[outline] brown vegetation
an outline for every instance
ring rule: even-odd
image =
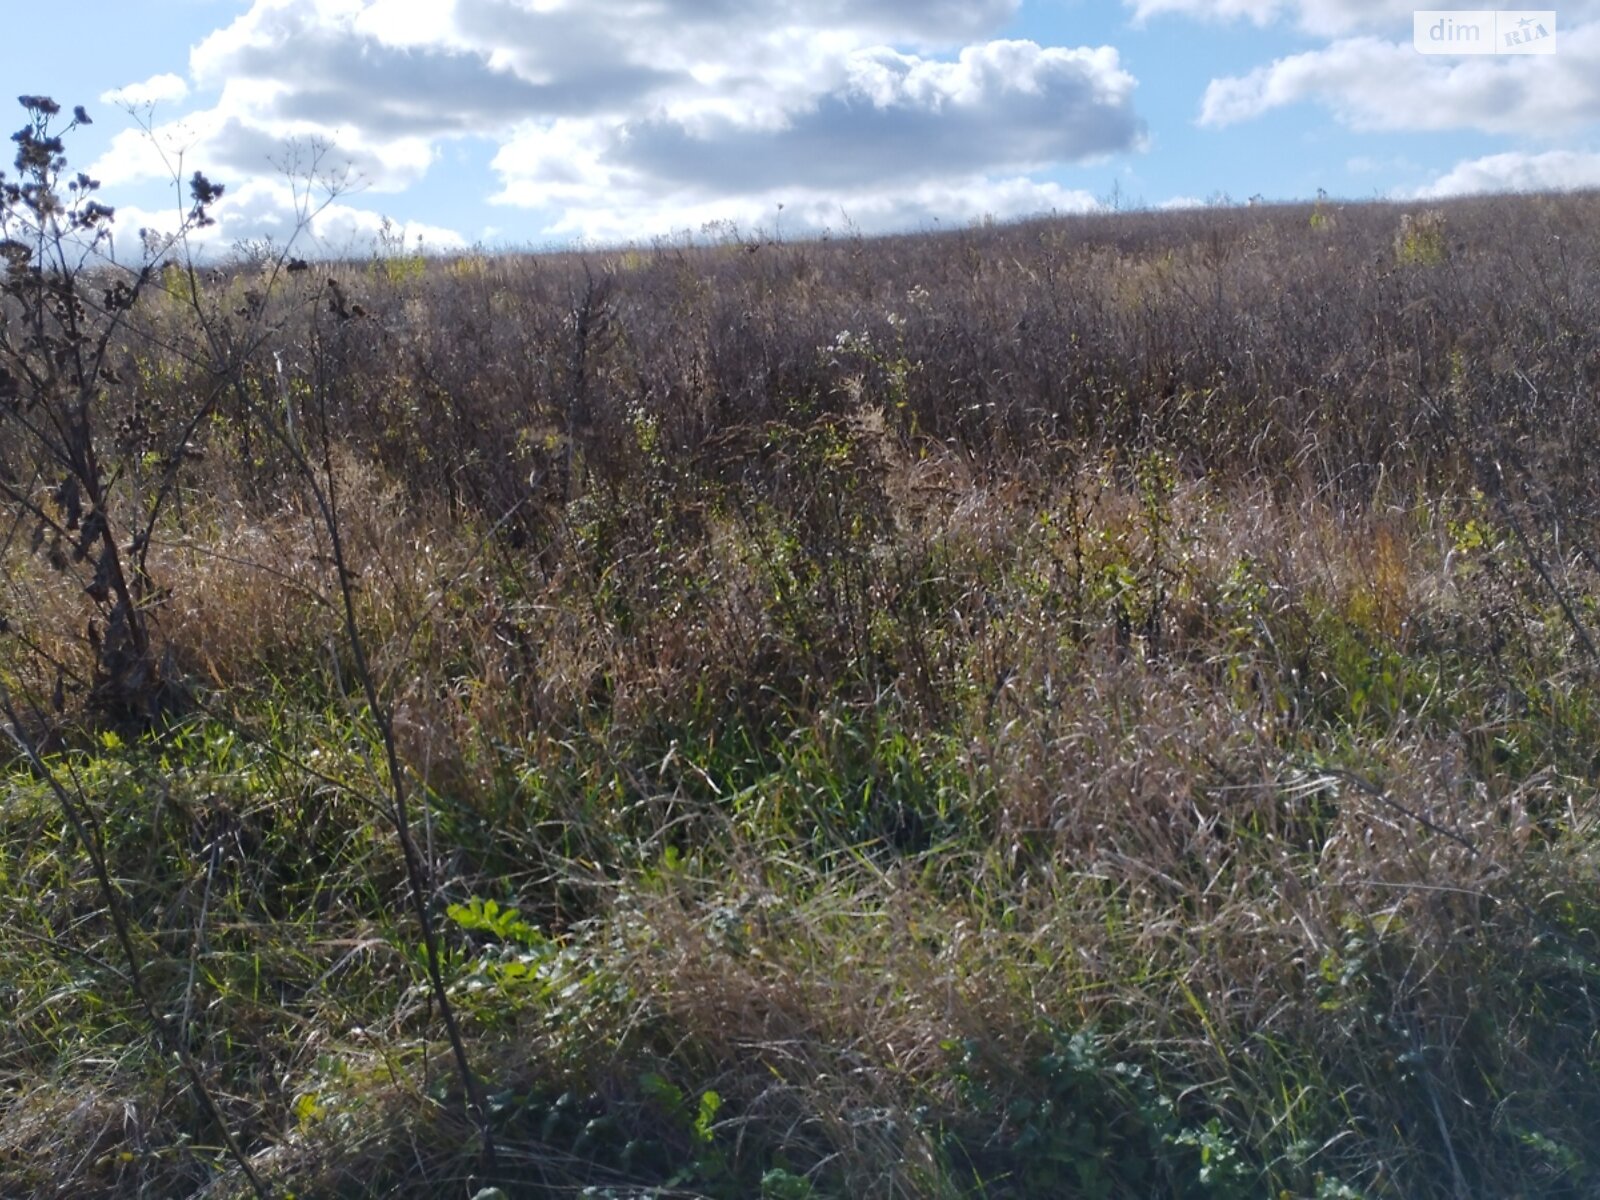
[[[109,371],[87,414],[121,531],[139,528],[170,473],[148,543],[146,616],[164,699],[148,709],[97,705],[92,563],[59,562],[18,534],[6,549],[5,687],[27,697],[96,826],[156,1010],[180,1032],[215,1101],[172,1073],[124,975],[91,863],[25,761],[11,774],[0,826],[8,1026],[0,1045],[0,1190],[9,1195],[214,1195],[245,1182],[215,1151],[217,1112],[275,1195],[526,1194],[793,1196],[1587,1196],[1600,1176],[1595,1037],[1596,487],[1589,448],[1600,443],[1600,196],[1457,201],[1427,215],[1380,204],[1108,215],[885,240],[639,248],[598,255],[412,259],[158,274],[107,340]],[[382,830],[390,778],[374,711],[389,714],[441,934],[445,974],[497,1145],[492,1169],[446,1057],[400,851]],[[20,528],[60,507],[15,418],[0,446]],[[378,703],[365,693],[339,597],[342,570]]]

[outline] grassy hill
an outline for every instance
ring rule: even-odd
[[[7,508],[0,680],[14,738],[0,808],[0,1194],[18,1197],[332,1196],[893,1197],[1586,1197],[1600,1186],[1596,796],[1600,614],[1600,196],[1575,193],[1413,207],[1312,205],[1072,218],[883,240],[642,247],[608,254],[300,264],[262,251],[223,270],[153,272],[133,297],[11,260],[0,340],[0,485]]]

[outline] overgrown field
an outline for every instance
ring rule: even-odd
[[[291,264],[264,249],[224,271],[166,268],[129,301],[83,272],[72,309],[57,277],[12,254],[0,348],[0,482],[7,507],[0,676],[15,737],[0,805],[0,1194],[10,1197],[364,1196],[861,1197],[1585,1197],[1600,1189],[1596,781],[1600,774],[1600,195],[1464,201],[1431,215],[1377,204],[1110,215],[887,240],[646,247],[607,255]],[[89,378],[71,331],[114,329]],[[443,1021],[441,986],[469,1065],[469,1090]]]

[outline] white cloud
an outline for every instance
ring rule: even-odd
[[[664,202],[644,195],[618,196],[599,206],[561,205],[547,230],[553,236],[591,244],[627,244],[662,237],[705,234],[734,228],[745,234],[779,234],[785,238],[960,226],[988,218],[1005,221],[1043,214],[1088,212],[1099,205],[1087,192],[1025,177],[981,175],[931,181],[904,188],[862,187],[847,193],[791,188],[780,192]]]
[[[385,220],[383,214],[336,200],[323,205],[323,197],[313,195],[310,205],[288,180],[259,179],[228,187],[222,199],[209,209],[215,225],[189,233],[188,244],[201,255],[243,243],[272,242],[280,247],[292,245],[297,253],[364,254],[374,249]],[[175,205],[169,210],[152,210],[131,206],[118,207],[115,223],[119,257],[125,261],[136,260],[141,252],[137,233],[144,228],[168,236],[183,222]],[[463,249],[468,240],[455,230],[423,223],[401,221],[391,225],[407,249],[419,247],[434,251]]]
[[[840,187],[964,174],[980,168],[1032,168],[1104,155],[1136,144],[1143,134],[1131,108],[1132,78],[1120,69],[1115,51],[1045,50],[1030,42],[996,42],[964,49],[955,63],[929,61],[882,49],[851,55],[841,87],[816,97],[774,127],[754,125],[731,116],[677,118],[672,112],[611,126],[597,151],[601,161],[632,174],[646,185],[693,186],[740,190],[822,183]]]
[[[1241,76],[1212,80],[1203,98],[1200,118],[1202,125],[1227,126],[1294,103],[1313,100],[1326,106],[1353,129],[1426,131],[1469,129],[1490,133],[1554,138],[1600,120],[1600,22],[1563,31],[1559,54],[1549,57],[1493,56],[1450,58],[1418,54],[1411,45],[1370,37],[1344,39],[1317,50],[1282,58]]]
[[[247,90],[229,87],[215,106],[145,128],[122,130],[113,135],[108,147],[90,168],[90,173],[107,184],[166,183],[200,168],[224,181],[304,174],[315,157],[319,176],[344,178],[350,185],[378,192],[397,193],[419,180],[434,162],[435,150],[430,138],[400,134],[378,139],[354,129],[329,128],[313,120],[263,121],[257,119]]]
[[[528,125],[507,141],[492,164],[505,183],[495,200],[503,204],[557,211],[554,230],[596,238],[628,236],[646,224],[654,232],[724,219],[747,220],[785,203],[790,227],[838,228],[841,207],[861,227],[885,228],[931,219],[946,204],[945,219],[959,221],[993,211],[998,217],[1083,206],[1081,194],[1026,180],[1026,172],[1056,163],[1090,159],[1142,144],[1142,127],[1130,105],[1134,83],[1112,50],[1044,49],[1030,42],[995,42],[965,48],[954,62],[928,60],[880,48],[856,52],[840,65],[838,86],[774,120],[687,107],[681,114],[667,106],[643,120],[559,120]]]
[[[358,254],[376,248],[384,231],[384,216],[379,213],[336,203],[318,216],[310,233],[323,249],[336,253],[343,247],[346,252]],[[469,242],[457,230],[416,221],[391,222],[389,230],[398,246],[431,252],[464,250]]]
[[[139,107],[164,102],[178,102],[187,98],[189,94],[188,84],[180,77],[170,72],[153,76],[145,81],[131,84],[101,94],[100,100],[104,103],[127,107]]]
[[[1125,5],[1133,10],[1136,22],[1145,22],[1155,17],[1173,15],[1218,22],[1246,20],[1263,27],[1283,20],[1310,34],[1331,37],[1360,32],[1373,32],[1410,38],[1413,12],[1430,5],[1413,0],[1124,0]],[[1561,27],[1600,17],[1600,0],[1569,0],[1558,12]]]
[[[1411,194],[1418,199],[1487,192],[1564,190],[1600,187],[1600,153],[1572,150],[1553,150],[1540,153],[1508,152],[1462,162],[1434,181]]]
[[[1217,21],[1229,21],[1247,19],[1258,25],[1265,25],[1277,19],[1285,6],[1282,0],[1125,0],[1126,5],[1133,9],[1135,21],[1142,24],[1155,17],[1177,14],[1193,18]]]
[[[841,208],[862,226],[930,219],[942,203],[946,221],[1076,207],[1080,194],[1031,178],[1034,173],[1142,147],[1145,134],[1131,102],[1135,84],[1112,48],[1063,48],[991,39],[1016,12],[1020,0],[254,0],[244,12],[191,49],[190,77],[214,102],[151,131],[118,135],[92,170],[109,184],[171,180],[176,161],[238,184],[275,179],[292,146],[326,145],[328,163],[345,163],[370,191],[402,192],[434,168],[444,142],[480,137],[495,143],[496,203],[533,210],[548,235],[628,238],[648,228],[748,218],[787,202],[786,226],[836,227]]]

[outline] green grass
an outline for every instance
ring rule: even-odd
[[[988,515],[1021,536],[989,543],[941,530],[922,570],[865,550],[866,589],[895,588],[868,630],[843,627],[821,564],[798,568],[799,537],[775,512],[712,537],[675,613],[708,624],[734,606],[758,623],[759,668],[697,659],[667,678],[636,649],[661,635],[662,574],[639,567],[606,605],[578,604],[607,662],[557,725],[516,735],[475,726],[470,689],[445,700],[456,739],[413,764],[447,932],[449,984],[492,1104],[508,1194],[543,1195],[570,1184],[725,1195],[1030,1195],[1065,1185],[1084,1195],[1390,1195],[1456,1169],[1473,1195],[1508,1186],[1579,1196],[1591,1175],[1591,1054],[1594,897],[1587,759],[1596,731],[1586,691],[1561,682],[1569,647],[1534,613],[1514,671],[1474,653],[1479,615],[1430,553],[1430,517],[1390,534],[1393,564],[1363,576],[1366,533],[1351,530],[1319,568],[1216,540],[1239,516],[1220,496],[1200,505],[1167,498],[1160,534],[1178,546],[1157,596],[1143,526],[1086,522],[1081,562],[1061,545],[1061,504]],[[429,1190],[472,1176],[475,1143],[438,1044],[381,802],[377,747],[359,709],[284,682],[138,739],[107,732],[49,761],[94,811],[153,985],[183,1023],[229,1113],[279,1185],[302,1196]],[[0,818],[10,1007],[8,1153],[37,1160],[67,1139],[106,1142],[70,1166],[81,1195],[180,1190],[226,1168],[190,1098],[174,1087],[119,973],[101,898],[47,788],[14,774]],[[1328,537],[1309,508],[1278,514],[1274,538]],[[442,645],[475,615],[465,604],[429,635]],[[133,1103],[133,1131],[109,1123],[110,1096]],[[929,671],[931,689],[867,689]],[[12,1187],[38,1190],[44,1175],[17,1166]],[[670,580],[674,545],[655,547]]]

